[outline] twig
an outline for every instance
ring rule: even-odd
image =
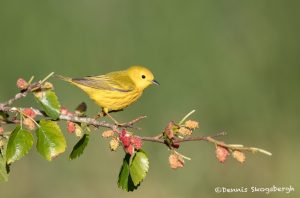
[[[165,141],[163,139],[159,139],[155,136],[153,137],[141,136],[137,136],[140,138],[145,141],[154,142],[165,144]]]
[[[258,148],[254,147],[245,147],[242,145],[226,144],[211,137],[207,137],[207,141],[223,147],[234,150],[240,150],[249,151],[254,152],[252,153],[259,152],[270,156],[273,154],[263,149]]]
[[[177,138],[173,140],[173,143],[179,143],[193,141],[208,141],[208,139],[226,135],[226,133],[225,132],[221,132],[217,134],[212,136],[202,136],[192,137],[188,137],[181,139]],[[143,140],[145,141],[156,142],[166,144],[164,139],[161,139],[162,135],[160,134],[161,135],[150,137],[142,136],[138,136]]]
[[[34,91],[42,87],[41,86],[41,85],[52,76],[54,75],[54,72],[51,73],[42,80],[39,82],[34,83],[29,85],[27,89],[24,90],[19,93],[18,93],[11,99],[4,103],[1,103],[0,106],[0,111],[2,106],[3,109],[3,107],[11,105],[14,102],[19,99],[26,97],[29,92]],[[32,78],[29,81],[30,84],[31,82],[32,81],[34,77],[30,77]]]
[[[183,118],[179,123],[180,126],[189,116],[193,114],[196,110],[193,110],[191,111],[185,116]]]
[[[6,102],[0,104],[0,110],[4,108],[3,107],[12,105],[15,101],[20,99],[26,97],[28,93],[36,89],[38,89],[42,86],[41,85],[40,83],[32,83],[34,84],[30,84],[27,89],[23,90],[19,93],[17,93],[14,97],[10,99]]]
[[[173,140],[173,143],[178,143],[192,141],[202,141],[200,140],[208,141],[208,139],[213,138],[215,138],[221,136],[225,136],[226,134],[226,132],[220,132],[213,136],[209,136],[193,137],[186,137],[182,139],[179,139]]]
[[[138,117],[135,119],[127,123],[127,125],[131,126],[140,121],[143,119],[144,119],[148,116],[142,116]]]
[[[26,97],[29,91],[28,89],[23,92],[21,92],[17,94],[12,98],[6,102],[5,103],[1,103],[0,105],[0,109],[4,108],[3,107],[11,105],[12,103],[21,98],[22,98]]]
[[[103,127],[113,129],[111,130],[115,129],[115,124],[112,124],[105,121],[97,121],[96,119],[85,117],[81,117],[70,115],[62,115],[62,113],[59,117],[60,120],[63,120],[75,122],[86,123],[87,125],[91,125],[98,128],[99,127]]]

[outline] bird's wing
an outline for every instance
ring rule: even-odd
[[[115,75],[114,73],[111,73],[107,75],[94,76],[90,76],[81,78],[76,78],[72,79],[72,82],[89,87],[97,89],[113,91],[128,92],[132,91],[134,88],[134,84],[130,78],[126,75],[122,75],[122,74]]]

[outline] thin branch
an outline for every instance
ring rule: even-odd
[[[191,137],[191,136],[180,139],[181,138],[177,138],[172,141],[174,143],[179,143],[193,141],[209,141],[209,139],[215,138],[217,137],[226,135],[226,133],[225,132],[221,132],[217,134],[212,136],[201,136]],[[164,138],[163,140],[161,135],[157,136],[149,137],[143,136],[139,136],[142,140],[147,141],[161,143],[166,144]]]
[[[22,98],[26,97],[29,92],[28,89],[23,92],[21,92],[17,94],[12,98],[6,102],[5,103],[1,103],[0,105],[0,109],[4,108],[2,107],[8,106],[12,104],[14,104],[12,103],[21,98]]]
[[[138,117],[135,119],[127,123],[127,126],[132,126],[136,123],[142,120],[143,119],[144,119],[148,116],[141,116],[139,117]],[[126,125],[125,124],[125,126],[126,126]]]
[[[193,114],[196,110],[193,110],[191,111],[185,116],[183,118],[179,123],[180,126],[189,116]]]
[[[245,147],[242,145],[226,144],[222,142],[215,139],[217,137],[227,135],[224,131],[212,136],[201,136],[193,137],[189,136],[184,138],[176,138],[172,141],[174,144],[193,141],[205,141],[210,142],[223,147],[234,150],[239,150],[250,151],[254,153],[259,152],[271,156],[272,154],[266,150],[254,147]],[[104,121],[99,121],[93,118],[85,117],[79,117],[75,115],[68,115],[60,114],[59,119],[62,120],[76,122],[80,123],[84,123],[88,125],[93,126],[97,128],[101,127],[108,128],[120,133],[120,128],[132,128],[134,124],[145,118],[147,116],[141,116],[127,123],[121,124],[123,125],[112,124],[108,122]],[[144,141],[160,143],[168,145],[164,139],[162,134],[152,137],[142,136],[138,136]],[[20,113],[20,110],[16,107],[7,107],[0,103],[0,110],[6,112],[16,112]],[[17,120],[1,120],[1,124],[14,124],[20,122]],[[36,112],[36,114],[41,116],[45,116],[44,112],[40,110],[32,108],[32,110]]]
[[[62,113],[59,117],[60,120],[72,121],[73,122],[86,123],[87,125],[91,125],[98,128],[99,127],[103,127],[113,129],[115,129],[116,125],[114,124],[109,123],[105,121],[99,121],[93,118],[85,117],[80,117],[72,115],[62,115]]]
[[[156,136],[152,137],[142,136],[137,136],[140,138],[145,141],[154,142],[165,144],[165,143],[164,139],[158,139]]]
[[[249,151],[254,152],[252,153],[259,152],[270,156],[273,154],[263,149],[258,148],[254,147],[245,147],[242,145],[227,144],[223,142],[217,140],[211,137],[207,137],[207,141],[223,147],[234,150],[240,150]]]
[[[41,85],[52,76],[54,75],[54,72],[53,72],[48,75],[42,80],[40,82],[36,82],[28,85],[27,89],[23,90],[19,93],[18,93],[12,98],[6,102],[0,104],[0,110],[4,107],[13,104],[13,102],[22,98],[26,97],[28,93],[36,90],[41,88]],[[34,77],[30,77],[32,78],[29,80],[30,84]]]
[[[27,89],[23,90],[19,93],[17,93],[14,97],[10,99],[6,102],[0,104],[0,110],[4,109],[3,108],[3,107],[12,105],[15,101],[20,99],[26,97],[28,93],[36,89],[38,89],[42,86],[41,85],[40,83],[32,83],[34,84],[30,84]]]
[[[202,141],[200,140],[208,141],[208,139],[215,138],[221,136],[225,136],[226,134],[226,132],[221,132],[219,133],[215,134],[217,135],[210,136],[206,136],[194,137],[188,136],[190,137],[186,137],[182,139],[177,139],[172,142],[174,143],[178,143],[192,141]]]
[[[100,127],[109,128],[113,130],[117,128],[132,128],[133,124],[135,124],[145,118],[147,116],[141,116],[127,123],[125,123],[121,125],[112,124],[108,122],[104,121],[99,121],[93,118],[85,117],[81,117],[74,115],[68,115],[60,114],[59,117],[60,120],[70,121],[75,122],[82,123],[86,123],[87,125],[91,125],[98,128]],[[19,108],[15,107],[4,106],[3,104],[4,103],[0,104],[0,111],[7,112],[16,113],[20,113],[20,112]],[[46,116],[44,112],[38,109],[32,108],[31,108],[36,114],[42,116]],[[1,120],[1,123],[3,124],[7,123],[6,124],[14,123],[16,121],[6,120]]]

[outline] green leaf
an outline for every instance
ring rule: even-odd
[[[84,150],[86,147],[89,141],[89,134],[84,134],[81,139],[77,142],[73,148],[73,149],[70,155],[69,154],[69,159],[72,160],[79,157],[84,151]]]
[[[65,138],[56,122],[42,119],[39,124],[40,126],[37,130],[36,132],[37,136],[37,149],[40,154],[49,161],[50,161],[58,155],[64,152],[66,148],[66,142]]]
[[[46,90],[48,91],[43,91],[34,93],[35,96],[37,100],[41,105],[46,114],[53,119],[58,119],[60,114],[60,104],[56,95],[55,92],[54,92],[50,90]]]
[[[6,153],[7,143],[6,138],[2,138],[2,140],[0,136],[0,141],[5,141],[3,142],[4,144],[0,149],[0,182],[4,182],[8,181],[8,178],[10,170],[10,165],[9,165],[5,162],[7,161],[6,158]]]
[[[21,128],[22,127],[18,125],[15,129],[11,134],[8,141],[6,152],[7,163],[10,164],[20,159],[28,153],[31,148],[33,144],[33,137],[31,133]]]
[[[5,156],[3,156],[0,152],[0,182],[4,182],[8,181],[8,170],[7,168]]]
[[[118,187],[128,192],[130,191],[134,191],[139,186],[135,186],[130,175],[130,167],[129,169],[130,157],[131,157],[130,154],[126,154],[124,159],[123,160],[123,164],[120,170],[118,181]]]
[[[135,186],[139,185],[143,180],[146,176],[147,173],[149,169],[149,161],[146,154],[143,150],[138,150],[133,157],[132,161],[130,165],[130,174],[133,182]]]

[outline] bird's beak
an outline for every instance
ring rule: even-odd
[[[158,82],[155,80],[150,81],[153,83],[151,84],[160,85],[159,82]]]

